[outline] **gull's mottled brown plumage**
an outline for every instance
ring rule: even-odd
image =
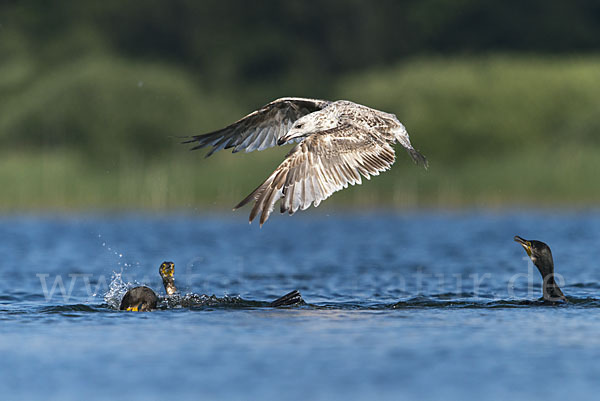
[[[208,134],[196,136],[185,143],[198,142],[194,149],[213,146],[207,156],[222,148],[233,148],[233,152],[259,150],[293,141],[300,141],[288,154],[276,170],[257,188],[236,206],[234,210],[251,201],[255,202],[249,217],[250,222],[260,214],[260,225],[267,220],[277,201],[281,199],[280,212],[292,214],[299,209],[304,210],[312,204],[316,206],[335,192],[352,185],[361,184],[361,177],[369,178],[389,169],[395,160],[394,143],[399,142],[407,151],[416,163],[427,166],[427,160],[412,147],[406,129],[394,115],[345,100],[332,102],[323,100],[299,98],[282,98],[272,102],[225,128]]]

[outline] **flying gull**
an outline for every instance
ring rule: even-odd
[[[237,205],[235,210],[254,200],[254,204],[249,219],[251,223],[260,212],[260,226],[266,221],[273,210],[275,203],[281,198],[280,211],[291,215],[299,209],[306,210],[312,203],[316,207],[333,193],[350,185],[361,184],[361,175],[367,179],[389,169],[395,160],[395,152],[392,145],[398,142],[404,147],[415,162],[427,168],[427,159],[412,147],[405,126],[393,115],[346,100],[331,101],[305,98],[286,97],[278,99],[249,114],[231,125],[210,133],[195,136],[183,143],[197,143],[191,150],[212,146],[206,157],[219,150],[233,148],[233,153],[243,150],[249,152],[295,141],[299,143],[293,147],[284,160],[264,182]]]

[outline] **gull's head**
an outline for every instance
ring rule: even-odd
[[[287,133],[278,139],[277,144],[282,145],[294,139],[301,138],[317,132],[333,128],[338,124],[336,120],[332,118],[328,118],[322,110],[304,116],[295,121]]]
[[[283,136],[278,139],[277,144],[282,145],[288,142],[293,139],[303,137],[308,135],[313,132],[315,128],[315,124],[313,119],[308,117],[311,115],[306,115],[295,121],[292,126]]]

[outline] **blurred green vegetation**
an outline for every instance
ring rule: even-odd
[[[327,1],[317,8],[307,2],[202,2],[180,1],[83,2],[65,0],[51,4],[41,1],[0,3],[0,186],[0,210],[180,209],[229,208],[252,190],[276,167],[290,147],[233,155],[224,150],[205,160],[203,151],[188,152],[181,137],[218,129],[279,96],[302,96],[351,100],[396,114],[405,123],[414,145],[430,159],[429,172],[416,167],[400,148],[393,170],[335,195],[320,207],[499,207],[507,205],[596,205],[600,199],[596,173],[600,169],[600,57],[594,53],[600,44],[600,8],[592,1],[559,2],[383,1],[375,3]],[[570,17],[568,26],[558,22]]]
[[[430,171],[424,171],[412,164],[400,147],[395,168],[363,184],[363,188],[347,190],[335,195],[331,201],[351,206],[384,205],[388,207],[457,207],[462,205],[499,206],[506,204],[591,204],[600,199],[600,188],[594,184],[600,167],[600,59],[595,57],[572,59],[517,57],[489,57],[452,59],[417,59],[394,67],[345,76],[337,83],[334,98],[346,98],[396,113],[410,131],[414,145],[430,158]],[[12,189],[0,198],[2,209],[37,208],[146,208],[151,209],[207,207],[216,208],[232,206],[262,181],[283,158],[287,148],[232,155],[226,150],[204,160],[204,151],[189,152],[176,135],[208,131],[222,126],[248,112],[235,103],[201,92],[181,70],[156,65],[135,74],[135,66],[121,60],[85,60],[32,84],[13,101],[1,104],[2,120],[3,144],[18,143],[19,148],[3,146],[0,179],[1,187]]]
[[[600,57],[574,58],[515,56],[489,56],[485,57],[419,59],[390,68],[376,70],[343,79],[338,86],[338,96],[364,102],[378,108],[395,112],[414,136],[414,141],[432,158],[432,163],[461,164],[473,159],[487,160],[491,157],[499,157],[520,152],[532,154],[546,152],[551,155],[562,148],[600,145]]]

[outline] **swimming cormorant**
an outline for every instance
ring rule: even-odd
[[[552,254],[549,246],[543,242],[535,240],[527,240],[515,235],[514,240],[523,246],[523,247],[532,261],[538,269],[543,279],[543,299],[547,301],[554,302],[561,301],[568,302],[563,293],[555,281],[554,264]]]
[[[122,300],[120,306],[120,310],[135,311],[149,311],[157,308],[158,297],[153,290],[146,286],[138,286],[127,291]],[[174,283],[174,262],[163,262],[158,270],[162,278],[165,290],[168,295],[172,295],[176,293],[177,289]],[[274,307],[300,305],[305,303],[299,291],[294,290],[270,303],[269,306]]]
[[[154,291],[148,287],[144,286],[138,286],[127,291],[122,300],[120,306],[120,310],[135,311],[149,311],[157,308],[158,297]],[[162,277],[164,288],[168,295],[174,294],[177,290],[174,283],[174,262],[163,262],[159,268],[159,273]]]
[[[427,167],[427,159],[411,146],[408,131],[395,115],[345,100],[332,101],[304,98],[287,97],[275,100],[226,127],[210,133],[195,136],[183,143],[195,143],[194,149],[212,146],[207,156],[221,149],[233,148],[233,152],[259,150],[292,142],[299,142],[287,155],[285,159],[264,182],[236,206],[234,210],[250,202],[255,202],[249,217],[250,223],[259,213],[261,226],[268,218],[279,198],[281,213],[287,212],[291,215],[298,210],[305,210],[312,204],[316,206],[335,192],[362,182],[361,176],[367,179],[391,168],[395,160],[394,144],[399,143],[417,164]]]

